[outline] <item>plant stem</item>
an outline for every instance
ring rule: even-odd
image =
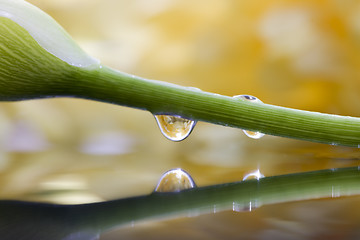
[[[118,226],[125,223],[128,224],[132,222],[157,217],[163,217],[186,216],[217,212],[226,210],[247,211],[253,210],[264,205],[294,201],[333,197],[356,195],[360,194],[360,176],[358,167],[351,168],[322,170],[318,171],[276,176],[231,183],[191,189],[176,193],[155,193],[145,196],[137,197],[87,205],[77,206],[74,210],[78,216],[86,214],[88,218],[93,220],[92,222],[93,226],[101,226],[101,231],[107,230]],[[93,207],[97,211],[90,211]]]
[[[155,114],[169,114],[178,115],[186,118],[254,131],[259,131],[266,134],[330,144],[358,147],[360,143],[360,118],[318,113],[287,108],[266,104],[252,103],[244,100],[196,90],[192,88],[151,80],[147,80],[139,77],[127,74],[103,66],[102,69],[77,71],[76,79],[71,79],[69,83],[72,87],[68,89],[72,96],[107,102],[147,110]]]
[[[293,109],[266,104],[254,103],[230,97],[201,91],[191,88],[142,78],[117,71],[101,65],[91,65],[91,67],[78,67],[65,62],[48,52],[38,44],[26,30],[11,20],[0,16],[0,79],[0,101],[9,101],[51,97],[75,97],[95,100],[147,110],[155,114],[165,114],[178,115],[185,118],[253,131],[257,131],[267,134],[316,142],[356,147],[360,147],[360,118],[331,115]]]
[[[12,236],[4,239],[18,239],[19,234],[32,237],[34,233],[43,234],[35,239],[62,239],[72,233],[91,231],[94,235],[125,224],[130,224],[135,221],[145,220],[153,218],[187,216],[196,214],[209,213],[216,211],[231,210],[248,211],[263,205],[321,198],[360,195],[360,176],[358,166],[350,168],[321,170],[317,171],[276,176],[212,186],[195,188],[176,193],[153,193],[149,195],[98,203],[74,205],[64,205],[10,201],[0,201],[0,211],[2,215],[0,219],[0,232],[2,236]]]

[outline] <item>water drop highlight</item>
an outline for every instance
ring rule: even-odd
[[[265,177],[260,171],[258,168],[256,171],[251,172],[247,174],[243,177],[243,181],[250,179],[255,179],[259,180],[261,178]]]
[[[249,95],[237,95],[235,96],[232,97],[234,98],[240,99],[256,103],[264,103],[261,100],[256,97]],[[258,139],[266,135],[260,132],[256,132],[245,130],[242,131],[245,133],[246,137],[247,136],[254,139]]]
[[[175,169],[173,169],[168,171],[163,174],[158,183],[154,191],[155,192],[179,192],[183,190],[192,188],[196,187],[196,184],[195,184],[193,179],[192,178],[188,173],[183,170],[179,168]]]
[[[167,138],[172,141],[181,141],[188,137],[192,131],[196,124],[196,121],[183,118],[179,116],[167,115],[155,115],[155,118],[162,134]]]

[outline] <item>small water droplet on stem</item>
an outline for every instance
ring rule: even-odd
[[[249,95],[236,95],[232,98],[240,99],[248,101],[255,103],[264,103],[261,100],[256,97]],[[266,134],[260,133],[262,132],[257,132],[245,130],[242,131],[245,133],[246,137],[247,136],[254,139],[258,139],[264,136]]]
[[[259,169],[256,170],[247,174],[243,177],[243,181],[246,180],[251,179],[255,179],[259,180],[261,178],[265,177],[260,171]]]
[[[179,116],[167,115],[154,115],[161,132],[164,136],[170,140],[175,141],[181,141],[188,137],[196,124],[196,121],[183,118]]]

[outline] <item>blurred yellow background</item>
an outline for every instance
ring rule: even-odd
[[[31,0],[30,2],[47,12],[64,27],[81,47],[104,64],[122,71],[148,78],[161,80],[230,96],[242,94],[254,95],[266,103],[307,110],[355,116],[360,116],[360,81],[359,77],[360,57],[360,1],[261,0],[198,0],[194,1],[178,0]],[[248,138],[239,130],[199,122],[189,139],[179,143],[170,142],[162,136],[151,113],[108,104],[76,99],[48,99],[11,103],[0,103],[0,198],[5,199],[19,199],[65,203],[79,203],[106,200],[150,193],[163,172],[180,166],[190,173],[199,186],[241,180],[245,174],[258,168],[266,176],[327,168],[354,166],[359,164],[358,149],[330,146],[268,136],[255,140]],[[239,216],[231,213],[225,213],[212,216],[161,223],[144,231],[124,229],[118,232],[129,239],[160,231],[174,230],[178,226],[188,229],[193,228],[186,237],[210,237],[198,231],[197,227],[210,228],[221,236],[236,238],[238,231],[236,224],[260,224],[254,228],[244,227],[250,236],[265,226],[274,226],[275,236],[295,236],[299,232],[312,230],[311,221],[325,221],[332,202],[321,203],[311,202],[274,206],[282,217],[277,220],[270,207]],[[355,198],[339,201],[337,206],[346,207],[359,201]],[[354,214],[348,209],[335,216],[347,219]],[[311,213],[323,205],[317,219],[299,212]],[[224,225],[213,228],[216,221],[223,221]],[[267,218],[272,220],[261,224],[257,220]],[[315,236],[324,236],[322,231],[314,231]],[[103,239],[118,239],[111,234]],[[303,220],[302,228],[294,227]]]

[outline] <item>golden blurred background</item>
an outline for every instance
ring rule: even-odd
[[[161,80],[230,96],[242,94],[254,95],[266,103],[307,110],[355,116],[360,116],[360,108],[356,105],[360,100],[360,1],[320,0],[271,0],[265,1],[221,0],[76,0],[28,0],[33,4],[47,12],[64,27],[81,47],[104,64],[122,71],[148,78]],[[108,104],[76,99],[47,99],[22,102],[0,103],[0,198],[5,199],[17,199],[63,203],[80,203],[114,199],[151,193],[163,172],[179,166],[189,172],[199,186],[242,180],[245,174],[258,169],[266,176],[321,169],[359,165],[359,149],[331,146],[269,136],[256,140],[246,137],[240,130],[199,122],[190,137],[183,142],[175,143],[163,138],[151,113]],[[153,221],[118,230],[105,235],[101,239],[117,239],[121,237],[128,239],[167,239],[177,232],[177,238],[206,239],[294,239],[343,239],[349,231],[359,238],[358,222],[360,213],[356,208],[360,198],[353,197],[340,200],[314,201],[267,206],[252,212],[236,213],[228,212],[169,221]]]

